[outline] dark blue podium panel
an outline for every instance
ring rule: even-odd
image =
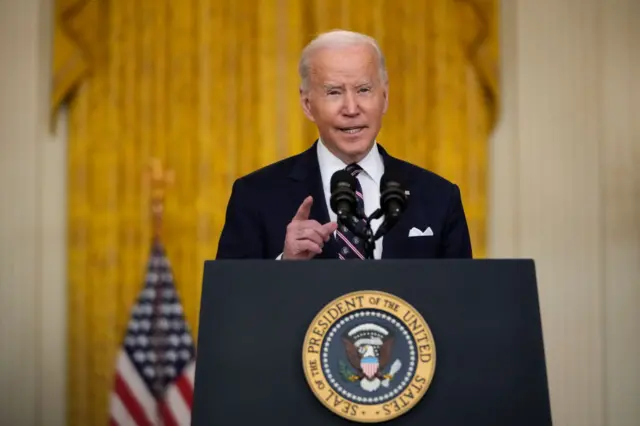
[[[193,416],[193,425],[232,425],[329,426],[381,421],[397,425],[543,426],[552,425],[534,263],[529,260],[407,260],[351,261],[300,261],[206,261],[200,314]]]

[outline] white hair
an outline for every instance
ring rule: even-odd
[[[335,48],[347,46],[362,45],[366,45],[372,47],[377,57],[378,67],[381,80],[386,84],[388,77],[385,58],[381,49],[375,39],[367,35],[355,32],[343,30],[333,30],[319,35],[306,45],[302,52],[298,69],[301,80],[301,86],[302,90],[307,90],[309,85],[310,63],[311,58],[315,51],[325,48]]]

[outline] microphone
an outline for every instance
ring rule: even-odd
[[[386,220],[396,222],[404,211],[407,203],[407,197],[402,186],[397,178],[386,173],[381,177],[380,188],[380,205]]]
[[[386,233],[395,225],[406,208],[408,200],[404,190],[398,179],[391,174],[386,173],[381,177],[380,188],[380,203],[379,216],[384,215],[384,220],[373,238],[377,239]]]
[[[356,191],[357,183],[355,177],[345,170],[339,170],[332,175],[330,183],[330,189],[331,193],[330,200],[330,207],[342,221],[347,221],[357,213],[357,204]]]

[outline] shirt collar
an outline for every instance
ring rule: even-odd
[[[345,168],[349,164],[346,164],[327,149],[320,137],[317,144],[317,154],[324,188],[329,189],[331,176],[337,171]],[[358,164],[369,177],[378,185],[384,172],[384,164],[376,142],[375,141],[369,152]]]

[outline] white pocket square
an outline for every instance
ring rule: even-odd
[[[415,237],[432,236],[434,235],[432,230],[429,226],[423,231],[422,231],[415,227],[413,227],[409,232],[409,237]]]

